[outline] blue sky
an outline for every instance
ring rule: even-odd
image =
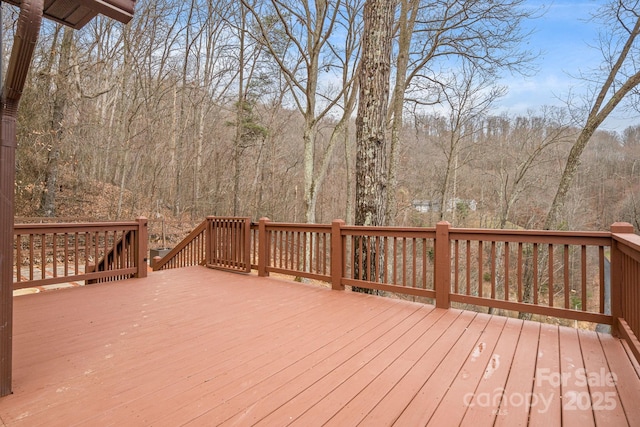
[[[585,83],[573,77],[598,67],[601,58],[599,52],[593,47],[596,43],[598,35],[598,24],[590,21],[592,13],[596,12],[603,1],[577,1],[559,0],[553,1],[529,0],[531,7],[543,7],[546,11],[543,16],[529,23],[534,33],[530,38],[529,45],[535,51],[540,51],[540,56],[534,61],[538,71],[531,77],[507,76],[501,82],[509,87],[509,93],[499,103],[499,110],[514,114],[524,114],[529,109],[535,109],[543,105],[565,105],[561,100],[566,98],[570,91],[575,94],[585,93]],[[603,124],[604,129],[622,131],[627,125],[640,123],[640,115],[624,117],[614,111],[614,116]]]

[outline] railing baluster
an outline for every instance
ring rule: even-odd
[[[491,299],[496,299],[496,262],[497,264],[496,255],[496,241],[491,241],[490,257],[491,257]]]
[[[46,268],[47,264],[46,249],[46,234],[41,234],[41,278],[44,279],[46,278]]]
[[[483,283],[484,279],[483,274],[483,241],[479,240],[478,243],[478,295],[481,299],[483,296]]]
[[[453,292],[457,294],[460,293],[460,280],[459,276],[460,266],[460,262],[459,258],[460,254],[459,240],[455,238],[453,248],[453,263],[454,261],[453,270]]]
[[[604,246],[599,246],[598,256],[599,268],[599,283],[600,291],[599,295],[600,305],[600,313],[605,313],[605,277],[604,273],[605,269],[604,267],[605,263]]]
[[[471,241],[467,240],[465,241],[466,245],[466,265],[465,263],[466,271],[466,295],[470,295],[472,294],[471,289]]]
[[[406,287],[407,280],[406,276],[407,272],[407,241],[406,237],[403,237],[402,240],[402,285]]]
[[[504,300],[509,302],[510,296],[510,249],[509,242],[505,242],[504,245]]]
[[[548,273],[549,277],[548,282],[548,290],[549,306],[552,307],[554,306],[554,247],[551,243],[548,246]]]
[[[563,282],[564,290],[565,308],[569,309],[574,307],[571,307],[570,288],[570,284],[569,267],[570,269],[569,260],[569,245],[565,244],[563,252],[564,270],[564,284]]]
[[[412,247],[412,267],[413,271],[412,276],[412,287],[417,288],[417,256],[416,240],[414,237],[411,241]]]
[[[64,276],[68,276],[69,274],[69,267],[68,269],[69,253],[68,248],[69,244],[68,233],[64,233]]]
[[[15,260],[16,274],[16,278],[15,282],[21,282],[22,277],[21,276],[21,267],[22,259],[21,248],[22,244],[21,239],[21,235],[19,234],[17,235],[16,236],[16,256],[14,262]]]
[[[397,284],[398,283],[397,278],[397,264],[398,266],[397,257],[397,244],[398,238],[394,236],[393,239],[393,284]]]
[[[587,311],[587,245],[581,245],[581,311]],[[599,287],[604,288],[604,285]],[[601,312],[604,313],[604,310]]]
[[[58,234],[53,232],[52,237],[52,267],[53,277],[58,277],[58,273],[57,268],[58,270],[57,261],[57,246]]]
[[[538,244],[534,242],[533,249],[533,266],[532,264],[533,272],[533,304],[538,306],[538,278],[539,280],[538,273]]]
[[[523,275],[523,243],[519,241],[518,245],[518,249],[517,272],[517,280],[518,302],[523,302],[523,281],[522,283]]]

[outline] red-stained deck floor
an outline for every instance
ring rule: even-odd
[[[292,425],[378,426],[394,424],[404,426],[499,425],[590,426],[640,425],[640,370],[620,341],[604,334],[474,313],[367,295],[336,291],[299,283],[193,267],[152,273],[147,278],[18,297],[14,298],[14,394],[0,399],[0,421],[8,426],[99,425],[129,426]]]

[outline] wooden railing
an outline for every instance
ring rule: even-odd
[[[81,281],[101,281],[118,280],[131,277],[145,277],[147,272],[146,254],[147,248],[147,218],[140,218],[136,221],[103,223],[35,224],[14,224],[14,289]]]
[[[516,230],[448,229],[447,225],[438,225],[445,228],[451,242],[451,256],[452,286],[449,301],[582,321],[611,324],[611,316],[605,313],[605,261],[605,253],[611,245],[611,233],[600,233]]]
[[[628,343],[637,360],[640,361],[640,313],[640,236],[635,234],[632,226],[628,224],[616,223],[611,227],[613,242],[611,254],[611,280],[612,292],[611,309],[614,320],[613,333],[622,336]]]
[[[163,257],[156,257],[152,259],[151,264],[154,271],[198,265],[205,265],[212,268],[218,268],[235,271],[248,272],[252,269],[250,253],[251,243],[250,232],[251,224],[249,218],[224,218],[210,216],[198,226],[174,248]]]
[[[196,228],[168,253],[163,257],[154,257],[151,261],[151,266],[154,271],[198,265],[205,265],[206,261],[206,241],[205,234],[207,230],[208,219],[199,224]]]
[[[420,228],[393,228],[344,226],[341,221],[333,224],[340,233],[342,250],[341,284],[371,289],[435,298],[434,254],[435,230]]]
[[[132,266],[135,261],[134,259],[136,252],[133,244],[135,236],[133,230],[126,231],[116,240],[114,240],[114,244],[98,262],[96,265],[90,265],[86,273],[93,272],[106,271],[125,268]],[[116,280],[123,280],[131,277],[125,274],[124,275],[105,278],[91,279],[86,281],[87,284],[93,284]]]
[[[212,217],[207,218],[207,225],[206,234],[207,238],[206,253],[206,264],[208,267],[241,272],[250,272],[252,267],[251,264],[251,223],[250,218],[236,218]]]
[[[605,311],[605,290],[607,255],[612,243],[612,232],[572,232],[517,230],[455,229],[444,221],[434,228],[346,226],[340,219],[330,225],[273,223],[265,218],[252,227],[252,264],[261,276],[275,272],[331,282],[336,289],[342,289],[345,285],[432,298],[440,307],[449,307],[452,302],[613,325],[612,316]]]
[[[331,260],[330,256],[331,242],[331,225],[272,223],[268,221],[261,221],[258,227],[258,236],[253,232],[254,248],[258,247],[258,268],[263,274],[274,273],[288,274],[306,278],[327,281],[331,281]],[[258,245],[254,244],[257,236]]]

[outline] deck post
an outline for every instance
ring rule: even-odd
[[[139,278],[147,277],[148,230],[148,221],[146,217],[142,216],[137,218],[138,228],[136,235],[136,243],[135,245],[137,253],[137,268],[138,270],[134,277]]]
[[[2,82],[3,86],[2,101],[0,108],[0,193],[0,343],[0,396],[11,394],[12,370],[13,295],[13,256],[15,169],[15,155],[17,144],[16,128],[19,103],[40,31],[44,8],[44,0],[34,0],[32,1],[23,1],[20,6],[20,12],[5,81]]]
[[[332,288],[334,290],[344,290],[344,286],[342,283],[343,269],[344,263],[343,242],[340,228],[346,224],[343,220],[338,219],[332,222],[331,235],[331,253],[330,264]]]
[[[270,219],[266,217],[259,218],[258,233],[258,275],[261,277],[265,277],[269,276],[269,272],[267,270],[268,260],[269,255],[268,250],[269,246],[268,237],[266,229],[267,223],[270,222]]]
[[[251,262],[251,218],[248,217],[244,219],[243,228],[243,240],[242,244],[243,248],[243,255],[245,266],[245,272],[250,273],[252,269]]]
[[[434,285],[436,293],[436,307],[448,309],[450,305],[449,297],[451,288],[451,257],[449,231],[451,226],[449,222],[445,221],[441,221],[436,224],[435,251],[435,263],[434,267],[435,271],[435,275]]]
[[[212,223],[213,225],[214,216],[207,216],[206,219],[207,222],[205,230],[205,240],[206,244],[205,253],[205,265],[208,266],[212,265],[213,261],[213,256],[212,258],[213,250],[213,230]]]
[[[611,273],[610,289],[611,307],[611,314],[613,319],[611,331],[612,335],[620,337],[619,326],[619,320],[625,316],[622,310],[622,287],[623,277],[622,254],[618,247],[618,242],[612,238],[611,247],[610,263]],[[610,230],[612,234],[634,233],[634,229],[631,224],[622,222],[617,222],[611,225]]]

